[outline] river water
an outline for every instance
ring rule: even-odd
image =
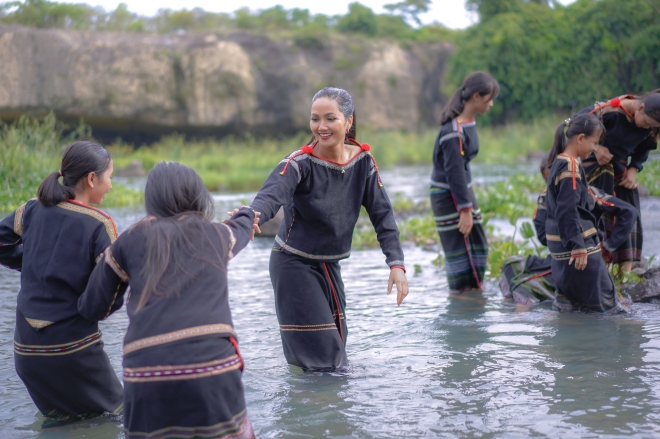
[[[231,310],[246,364],[244,381],[248,412],[259,438],[349,438],[424,437],[463,438],[598,438],[660,438],[660,304],[634,304],[634,314],[609,317],[586,314],[560,314],[543,305],[528,309],[503,300],[495,282],[488,282],[484,293],[449,297],[443,269],[433,266],[434,252],[405,246],[411,294],[398,308],[394,296],[385,295],[388,272],[381,250],[354,251],[350,259],[341,262],[347,297],[349,369],[340,373],[303,373],[300,369],[288,366],[284,360],[267,267],[272,238],[259,238],[231,261],[229,272]],[[122,438],[121,417],[103,417],[47,429],[13,368],[13,334],[18,274],[0,266],[0,438]],[[428,168],[410,168],[382,174],[390,193],[399,192],[417,198],[426,197]],[[122,309],[102,324],[106,351],[119,375],[121,366],[121,345],[128,321]],[[652,198],[642,200],[645,223],[645,253],[650,256],[660,243],[660,200]],[[139,210],[107,209],[122,231],[144,214]],[[215,196],[219,213],[250,198],[252,194]],[[513,172],[511,168],[475,168],[475,177],[484,181]]]

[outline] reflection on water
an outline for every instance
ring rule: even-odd
[[[660,304],[635,304],[635,315],[608,317],[580,314],[559,314],[544,306],[528,309],[503,300],[495,283],[488,283],[483,294],[472,293],[450,298],[443,272],[432,265],[435,254],[415,248],[405,248],[408,265],[418,264],[422,271],[416,275],[409,270],[411,293],[401,307],[396,307],[394,295],[386,296],[388,270],[380,250],[358,251],[341,264],[347,291],[348,347],[349,369],[338,373],[305,373],[286,364],[283,356],[267,266],[272,240],[258,239],[230,263],[230,302],[246,365],[244,381],[249,414],[259,438],[344,438],[417,437],[488,438],[566,437],[641,438],[660,437]],[[12,345],[18,274],[0,267],[0,417],[0,438],[121,438],[121,417],[106,417],[47,428],[14,371]],[[121,344],[128,322],[123,310],[102,324],[105,347],[118,374],[121,366]],[[400,191],[413,196],[426,196],[426,170],[413,169],[394,175],[383,173],[391,192]],[[658,200],[644,200],[645,216],[650,219],[644,238],[660,239],[660,233],[654,231],[653,212],[660,211]],[[116,210],[110,211],[122,231],[142,216],[141,212]],[[218,214],[251,195],[216,196]]]

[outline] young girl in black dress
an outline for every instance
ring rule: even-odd
[[[651,150],[656,149],[660,130],[660,88],[641,96],[625,95],[602,102],[598,102],[593,106],[585,108],[580,114],[592,113],[600,117],[606,129],[605,138],[596,152],[583,162],[589,185],[594,186],[605,192],[631,204],[637,209],[638,217],[634,228],[626,241],[612,252],[613,262],[620,264],[624,270],[630,271],[632,263],[642,259],[643,234],[639,195],[636,179],[637,173],[641,172]]]
[[[37,199],[30,200],[0,222],[0,264],[21,272],[21,288],[18,294],[14,348],[15,367],[36,406],[45,417],[59,419],[75,419],[110,412],[122,412],[122,387],[104,351],[98,323],[87,320],[78,313],[77,300],[84,290],[92,271],[103,252],[117,237],[115,225],[109,216],[88,203],[100,204],[110,188],[113,165],[109,152],[96,142],[84,140],[73,143],[65,150],[59,171],[50,174],[40,185]]]
[[[123,375],[125,390],[124,424],[130,438],[162,438],[253,438],[252,426],[247,416],[241,377],[243,366],[229,308],[227,284],[227,262],[251,240],[255,212],[247,208],[238,209],[229,220],[222,223],[213,222],[214,214],[213,200],[195,171],[178,163],[160,162],[150,171],[145,189],[146,217],[120,236],[114,244],[106,249],[78,303],[81,315],[94,322],[106,318],[122,306],[127,286],[132,290],[126,300],[130,324],[124,340]]]
[[[445,254],[447,278],[450,292],[456,294],[469,290],[481,290],[487,263],[488,245],[482,222],[482,217],[472,187],[470,161],[475,158],[479,150],[479,143],[474,115],[486,113],[493,104],[493,99],[499,94],[499,86],[496,80],[485,72],[473,72],[465,78],[461,87],[453,95],[442,114],[440,122],[441,128],[436,139],[433,158],[433,168],[430,184],[431,206],[435,215],[436,228]]]
[[[547,182],[546,207],[547,217],[545,230],[548,248],[552,257],[551,266],[553,278],[556,284],[557,292],[554,303],[561,310],[570,310],[576,308],[605,313],[613,313],[629,311],[629,304],[620,299],[616,292],[614,284],[603,259],[601,246],[599,242],[596,219],[591,210],[592,198],[589,192],[584,170],[580,164],[579,158],[585,159],[595,151],[605,132],[604,126],[596,116],[589,114],[583,114],[567,120],[557,128],[553,147],[548,158],[550,169]]]

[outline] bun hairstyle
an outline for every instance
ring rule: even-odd
[[[644,113],[646,114],[660,124],[660,89],[656,89],[641,96],[640,100],[644,105]],[[651,129],[652,135],[657,141],[660,136],[660,127],[655,127]]]
[[[440,126],[455,118],[464,110],[465,102],[469,100],[476,92],[481,96],[491,95],[494,99],[499,93],[499,83],[489,74],[484,72],[478,71],[469,74],[463,81],[462,86],[456,90],[443,110],[440,119]]]
[[[111,155],[106,149],[94,140],[79,140],[68,146],[63,155],[59,171],[49,174],[41,183],[38,190],[38,200],[45,206],[54,206],[66,200],[75,198],[74,188],[81,180],[93,172],[102,179],[111,161]],[[58,183],[61,176],[63,184]]]
[[[356,138],[357,134],[357,126],[355,109],[351,95],[346,90],[333,87],[325,87],[317,92],[314,96],[311,102],[312,104],[320,98],[326,98],[335,101],[340,111],[347,120],[353,115],[353,121],[351,126],[345,137],[345,141]],[[312,144],[316,138],[313,134],[312,137],[308,144]]]
[[[216,262],[221,260],[217,250],[203,225],[215,217],[213,199],[199,175],[191,168],[176,162],[158,162],[149,173],[144,193],[146,213],[155,218],[137,223],[145,227],[146,243],[145,263],[141,273],[147,278],[137,306],[138,311],[146,305],[150,297],[178,295],[185,288],[185,284],[190,277],[200,269],[200,260],[221,270],[225,268]],[[214,254],[216,258],[203,258],[204,254]],[[222,241],[222,235],[218,235]]]
[[[583,133],[587,138],[597,132],[600,132],[600,142],[604,141],[605,132],[605,128],[603,124],[596,115],[588,113],[579,115],[572,118],[566,119],[564,123],[560,124],[556,129],[554,143],[547,159],[547,166],[549,169],[557,155],[564,152],[568,140]]]

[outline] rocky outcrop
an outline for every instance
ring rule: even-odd
[[[317,90],[328,85],[345,88],[354,96],[359,123],[378,129],[414,129],[422,125],[434,123],[445,100],[439,91],[446,59],[453,47],[442,43],[401,45],[395,42],[351,39],[341,36],[276,39],[244,32],[172,35],[61,30],[0,26],[0,120],[9,121],[25,112],[42,113],[53,110],[59,119],[76,123],[82,118],[94,129],[95,135],[119,135],[125,138],[148,137],[175,131],[197,135],[220,135],[228,133],[285,134],[307,129],[310,99]]]

